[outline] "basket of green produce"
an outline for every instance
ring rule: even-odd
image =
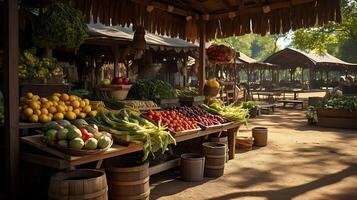
[[[81,119],[77,119],[72,123],[66,120],[62,120],[49,122],[44,124],[41,131],[39,131],[43,133],[43,137],[42,141],[48,145],[59,150],[64,153],[77,156],[97,154],[103,152],[107,150],[112,146],[113,142],[111,135],[108,133],[99,131],[97,125],[93,124],[88,124],[85,120]]]

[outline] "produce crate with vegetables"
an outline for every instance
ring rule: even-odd
[[[228,121],[220,116],[211,114],[204,110],[196,106],[192,107],[189,107],[185,106],[183,107],[175,107],[170,109],[187,117],[191,118],[196,122],[204,129],[222,127],[224,123],[227,123]]]
[[[148,119],[153,121],[158,124],[162,124],[168,127],[169,130],[175,134],[173,135],[179,135],[186,134],[194,132],[201,130],[194,118],[186,116],[181,113],[174,110],[170,110],[172,111],[148,111],[146,115]]]
[[[163,126],[159,123],[157,126],[149,121],[142,117],[140,113],[134,110],[128,108],[124,108],[117,112],[99,112],[97,116],[91,121],[98,125],[100,131],[106,131],[111,133],[114,140],[114,142],[130,142],[139,143],[143,144],[143,151],[144,153],[143,160],[147,159],[150,153],[152,154],[160,150],[163,154],[165,152],[169,144],[176,144],[175,140],[170,133],[166,131],[166,126]]]
[[[90,124],[86,121],[82,119],[77,119],[72,123],[66,120],[61,120],[49,122],[45,123],[42,128],[43,135],[43,139],[42,141],[46,143],[50,146],[55,148],[65,153],[72,155],[87,155],[99,153],[105,151],[110,148],[113,143],[112,138],[110,134],[106,132],[100,132],[96,124]]]

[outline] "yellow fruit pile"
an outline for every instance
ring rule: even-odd
[[[21,120],[25,121],[36,122],[48,122],[54,120],[59,120],[63,119],[74,120],[78,118],[84,119],[87,115],[91,117],[96,117],[97,111],[92,111],[89,99],[82,99],[77,96],[73,95],[55,93],[47,98],[38,96],[31,93],[27,93],[26,95],[20,98],[20,106]]]

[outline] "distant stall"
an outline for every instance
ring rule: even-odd
[[[280,70],[279,71],[280,75],[278,80],[281,85],[288,80],[291,83],[298,81],[301,85],[306,81],[308,81],[310,87],[315,88],[319,88],[325,86],[336,86],[338,83],[340,75],[347,75],[357,70],[357,64],[345,62],[327,53],[325,54],[308,53],[292,48],[286,48],[282,50],[273,54],[267,58],[264,62],[272,63],[278,65]],[[294,73],[297,68],[301,68],[301,77],[294,77]],[[287,80],[281,80],[282,76],[282,70],[285,70],[285,75],[288,76]],[[308,75],[308,79],[304,78]]]

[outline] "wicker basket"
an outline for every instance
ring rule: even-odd
[[[254,138],[252,137],[248,137],[240,136],[236,138],[236,145],[237,149],[247,150],[251,150],[254,142]]]
[[[117,99],[120,100],[124,100],[126,98],[131,87],[131,85],[120,85],[118,86],[111,86],[111,90],[110,93],[112,97]]]

